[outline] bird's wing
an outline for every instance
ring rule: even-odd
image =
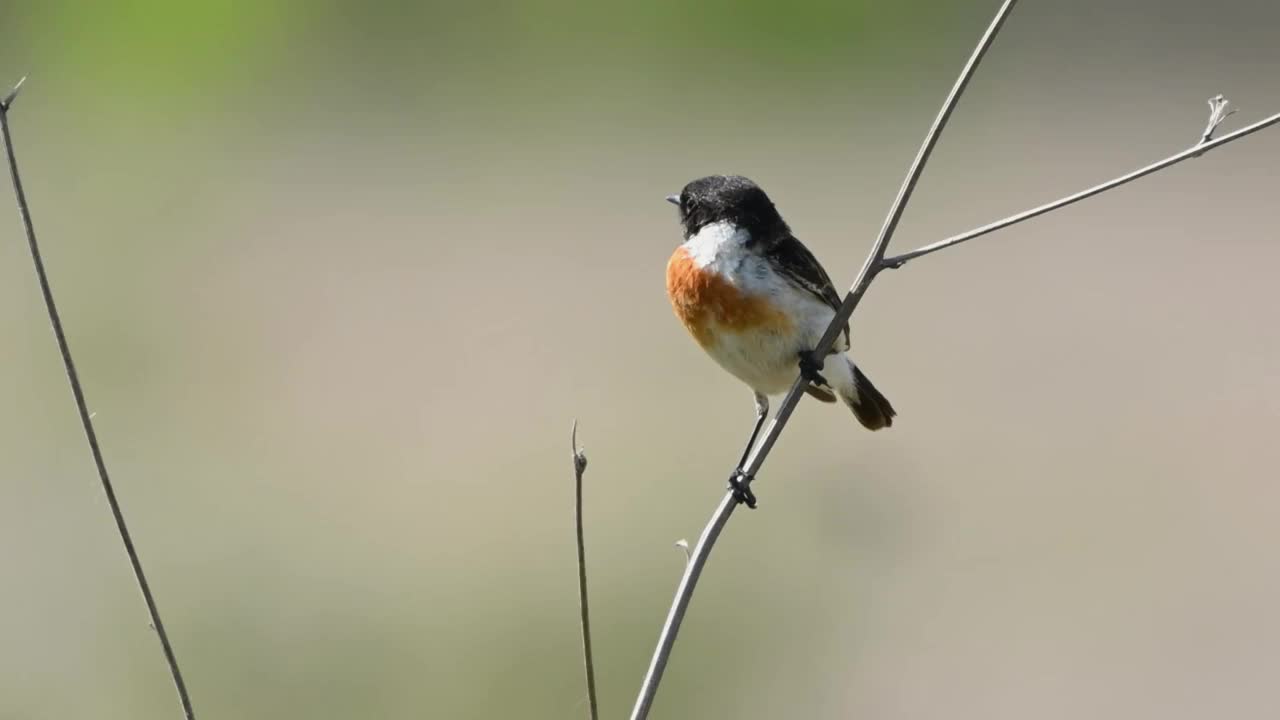
[[[841,305],[842,299],[826,272],[811,252],[794,236],[788,234],[769,245],[765,252],[767,258],[775,269],[799,289],[810,294],[837,312]],[[846,346],[848,342],[849,326],[846,321],[844,331]]]

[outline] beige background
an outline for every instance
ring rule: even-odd
[[[0,23],[0,83],[33,73],[12,119],[49,267],[120,494],[202,718],[583,718],[572,543],[568,425],[576,416],[588,455],[589,550],[603,711],[616,718],[629,708],[682,565],[674,540],[695,537],[714,505],[750,421],[750,394],[703,357],[673,319],[662,295],[662,267],[680,236],[665,195],[699,174],[736,171],[757,178],[841,286],[851,281],[923,132],[996,3],[804,4],[602,6],[547,2],[472,6],[210,5],[51,3],[8,6]],[[761,511],[735,517],[710,563],[658,700],[654,718],[1273,718],[1277,711],[1280,585],[1280,343],[1276,284],[1280,130],[1274,129],[1113,193],[882,276],[854,318],[856,356],[901,412],[893,431],[869,435],[841,410],[805,401],[760,477]],[[1023,2],[965,97],[894,244],[905,250],[1097,182],[1186,147],[1202,131],[1206,97],[1222,91],[1241,108],[1230,128],[1280,110],[1280,12],[1271,2]],[[5,214],[0,237],[0,718],[175,718],[172,691],[81,439],[14,213]]]

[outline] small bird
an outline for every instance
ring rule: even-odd
[[[669,259],[666,272],[667,293],[675,313],[699,345],[723,368],[748,385],[755,393],[757,423],[737,468],[729,482],[738,500],[754,508],[755,499],[742,468],[768,413],[768,396],[786,392],[800,375],[809,381],[805,392],[825,403],[844,402],[863,426],[873,431],[892,425],[894,408],[845,354],[849,348],[849,324],[821,363],[812,353],[841,305],[841,297],[812,253],[795,237],[765,192],[746,177],[715,175],[693,180],[678,194],[665,198],[677,206],[685,240]]]

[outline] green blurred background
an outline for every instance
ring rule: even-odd
[[[629,709],[682,566],[675,539],[694,539],[716,502],[751,418],[749,393],[704,358],[669,314],[661,273],[680,234],[664,196],[697,175],[732,171],[757,178],[842,287],[852,279],[931,117],[997,4],[994,0],[589,3],[566,0],[459,3],[52,1],[0,5],[0,85],[32,75],[11,117],[38,229],[103,444],[201,718],[585,718],[578,643],[568,429],[575,416],[589,456],[587,529],[603,713],[618,718]],[[654,718],[1273,718],[1280,661],[1280,472],[1280,339],[1276,290],[1278,129],[1273,129],[1137,184],[881,277],[854,322],[856,356],[902,413],[892,432],[866,434],[840,409],[803,403],[761,477],[762,510],[734,518],[704,576],[657,702]],[[1280,7],[1263,0],[1022,3],[963,101],[897,237],[904,250],[1075,190],[1189,146],[1204,127],[1206,97],[1222,91],[1242,109],[1229,128],[1280,110]],[[175,718],[176,701],[86,453],[14,213],[0,228],[0,718]]]

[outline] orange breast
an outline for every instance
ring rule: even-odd
[[[789,330],[791,321],[762,297],[747,295],[717,274],[699,269],[684,248],[680,246],[669,259],[666,275],[667,293],[676,315],[703,348],[708,350],[713,344],[717,332],[742,332],[757,329]]]

